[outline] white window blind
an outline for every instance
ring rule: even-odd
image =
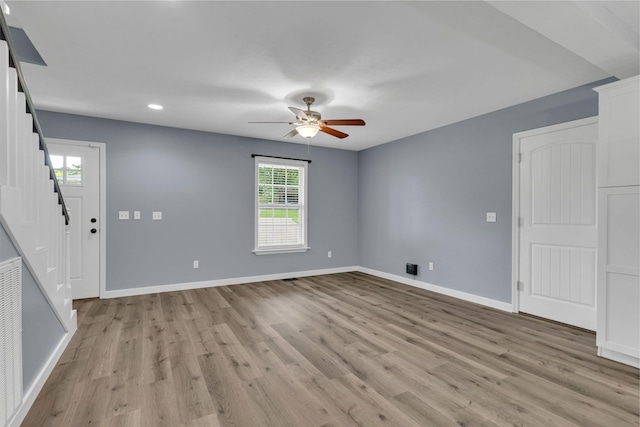
[[[307,162],[294,160],[270,158],[255,156],[255,171],[256,189],[255,200],[256,204],[255,215],[255,245],[254,252],[258,254],[307,251],[307,213],[306,209],[307,193]]]

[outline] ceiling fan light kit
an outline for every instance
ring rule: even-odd
[[[301,136],[307,138],[311,138],[315,136],[321,128],[316,124],[305,124],[297,127],[296,128],[297,133]]]
[[[286,134],[283,138],[291,138],[297,135],[307,138],[313,138],[319,131],[341,139],[348,137],[348,134],[329,127],[329,125],[334,126],[350,125],[353,126],[364,126],[365,122],[361,119],[346,119],[322,120],[320,112],[310,110],[310,107],[316,99],[312,97],[304,97],[303,101],[307,106],[307,111],[294,107],[288,107],[296,116],[296,122],[248,122],[251,123],[287,123],[296,126],[293,130]]]

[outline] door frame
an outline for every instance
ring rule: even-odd
[[[98,225],[100,230],[99,257],[99,298],[102,299],[106,296],[106,206],[106,157],[105,153],[106,147],[105,143],[85,141],[51,138],[45,138],[46,143],[52,143],[64,145],[72,145],[98,149],[99,161],[99,218]]]
[[[512,165],[512,312],[516,313],[520,313],[520,305],[518,287],[520,253],[519,249],[520,239],[520,226],[519,222],[520,214],[520,171],[521,149],[521,140],[528,137],[599,123],[599,116],[595,116],[586,118],[558,124],[516,133],[513,134]],[[596,146],[596,159],[598,154],[598,150]],[[597,167],[595,171],[597,183]],[[597,193],[596,195],[596,207],[597,205]],[[597,288],[595,296],[597,297]]]

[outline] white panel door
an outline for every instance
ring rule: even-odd
[[[101,234],[99,225],[100,201],[100,153],[98,148],[87,145],[56,143],[48,141],[47,145],[50,155],[70,217],[70,264],[71,282],[73,299],[80,299],[98,297],[100,289],[100,244]]]
[[[582,120],[573,127],[558,129],[525,137],[520,140],[519,237],[519,311],[592,330],[596,328],[596,254],[597,240],[596,217],[596,143],[598,135],[597,124],[585,124]]]

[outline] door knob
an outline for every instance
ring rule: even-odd
[[[97,219],[95,218],[91,218],[90,222],[92,223],[96,223],[97,221]]]
[[[89,231],[93,234],[97,233],[97,229],[93,228]]]

